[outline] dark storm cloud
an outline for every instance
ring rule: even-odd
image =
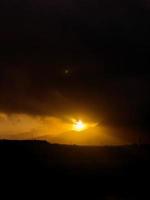
[[[101,1],[96,0],[92,1],[33,1],[6,1],[2,0],[0,7],[1,22],[0,27],[0,41],[1,45],[0,50],[0,87],[1,91],[0,96],[0,110],[7,112],[16,112],[49,115],[63,115],[70,112],[83,112],[88,113],[96,118],[104,118],[105,123],[116,125],[133,126],[141,125],[143,127],[148,127],[149,105],[149,78],[148,67],[150,63],[149,58],[149,51],[150,43],[149,39],[150,29],[149,23],[150,19],[148,1],[113,1],[109,0]],[[69,69],[69,74],[64,74],[65,68]]]

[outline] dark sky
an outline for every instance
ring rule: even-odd
[[[143,130],[149,130],[150,96],[149,92],[150,88],[150,76],[149,72],[150,60],[150,4],[148,0],[91,0],[57,0],[53,1],[43,0],[1,0],[0,3],[0,105],[0,112],[17,113],[26,113],[38,115],[55,115],[62,116],[69,113],[84,113],[98,120],[103,119],[103,123],[113,126],[133,127]]]

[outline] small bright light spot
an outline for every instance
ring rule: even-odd
[[[67,75],[69,74],[69,69],[65,69],[64,73]]]
[[[85,123],[84,123],[80,120],[76,121],[75,121],[73,125],[73,130],[79,132],[80,132],[86,129],[87,128]]]

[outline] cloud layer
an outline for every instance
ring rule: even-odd
[[[45,117],[49,116],[53,118],[64,119],[64,115],[73,115],[77,116],[82,114],[94,121],[103,121],[103,125],[115,127],[133,128],[147,132],[149,131],[150,95],[149,96],[150,85],[149,64],[150,66],[149,54],[150,42],[149,38],[150,32],[149,23],[150,19],[149,10],[150,9],[148,1],[140,1],[131,0],[121,1],[116,0],[94,1],[87,0],[83,2],[78,0],[71,1],[24,1],[9,1],[1,0],[0,13],[2,21],[1,25],[0,38],[0,112],[13,115],[17,114],[24,115]]]

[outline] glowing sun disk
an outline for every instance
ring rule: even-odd
[[[77,120],[79,121],[74,122],[73,129],[74,131],[78,131],[78,132],[82,131],[86,129],[86,124],[84,124],[81,120]]]

